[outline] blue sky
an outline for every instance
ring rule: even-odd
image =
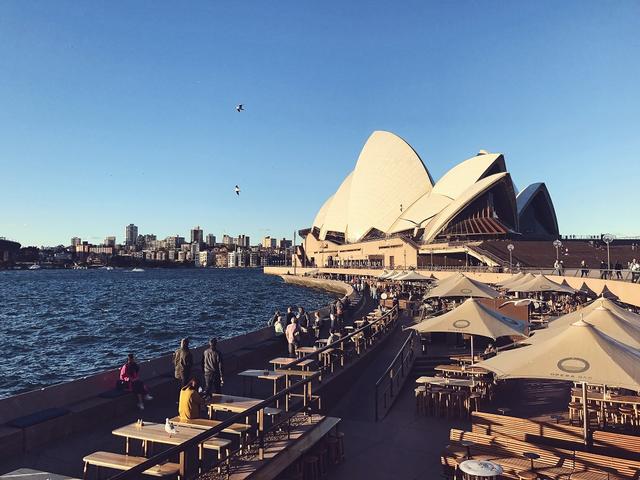
[[[0,235],[34,245],[67,243],[74,234],[95,242],[112,233],[122,240],[125,224],[135,222],[143,233],[185,234],[198,223],[207,233],[291,236],[294,229],[309,226],[318,208],[352,168],[368,135],[378,129],[393,131],[413,145],[435,178],[481,149],[503,152],[518,188],[538,180],[546,181],[556,206],[562,233],[597,233],[608,231],[621,235],[640,235],[636,210],[631,208],[640,184],[640,161],[640,2],[540,1],[321,1],[86,2],[5,0],[0,5]],[[242,101],[247,110],[239,115],[233,108]],[[237,182],[243,191],[239,199],[232,192]]]

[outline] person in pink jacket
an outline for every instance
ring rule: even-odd
[[[144,410],[144,401],[151,401],[153,398],[148,392],[144,384],[139,378],[139,366],[135,361],[134,354],[130,353],[128,356],[127,362],[121,367],[119,377],[119,383],[120,387],[133,393],[138,396],[138,407],[140,410]]]

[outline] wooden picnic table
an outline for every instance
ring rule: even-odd
[[[457,365],[439,365],[434,368],[434,370],[442,372],[446,374],[478,376],[490,375],[492,372],[483,368],[474,366],[472,367],[465,367],[463,371],[463,366]]]
[[[273,394],[276,395],[278,390],[278,381],[285,376],[270,370],[249,369],[238,373],[238,375],[243,377],[244,381],[248,379],[250,383],[249,393],[250,395],[252,390],[253,384],[253,379],[260,379],[269,380],[273,382]],[[243,391],[246,391],[246,388],[243,384]]]
[[[288,357],[279,357],[272,359],[268,362],[273,365],[277,368],[283,367],[288,365],[298,360],[299,359]],[[311,359],[307,359],[295,365],[296,367],[300,367],[304,370],[310,368],[308,367],[315,362]]]
[[[176,433],[170,435],[165,430],[165,424],[145,422],[143,426],[138,426],[137,421],[111,431],[113,435],[125,438],[125,453],[129,456],[130,444],[131,439],[142,441],[145,458],[149,453],[150,448],[155,443],[170,445],[180,445],[190,439],[201,433],[201,430],[193,428],[176,428]],[[213,449],[220,452],[221,459],[225,457],[227,453],[227,448],[231,442],[230,440],[215,437],[211,437],[202,443],[199,447],[198,459],[201,460],[203,449]],[[183,455],[181,455],[181,466],[184,462]]]

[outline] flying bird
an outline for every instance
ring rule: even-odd
[[[236,107],[236,111],[239,112],[244,111],[244,109],[243,104],[238,104]]]
[[[235,192],[239,197],[240,193],[240,189],[238,185],[236,185],[234,189]]]
[[[167,418],[166,417],[165,428],[165,433],[166,431],[169,435],[169,436],[173,435],[177,433],[177,431],[174,424]]]

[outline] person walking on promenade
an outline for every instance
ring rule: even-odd
[[[336,303],[338,302],[331,302],[329,308],[330,323],[330,327],[331,329],[335,328],[336,324]]]
[[[186,420],[202,418],[202,413],[207,404],[198,392],[198,380],[192,377],[187,381],[186,385],[181,388],[178,405],[178,413],[181,419],[188,419]]]
[[[138,399],[137,405],[140,410],[144,410],[144,401],[150,401],[154,398],[149,393],[143,382],[139,378],[139,366],[135,360],[134,353],[129,353],[127,361],[121,368],[119,374],[119,387],[129,391],[136,395]]]
[[[607,277],[607,264],[603,259],[600,263],[600,279],[606,279]]]
[[[622,268],[623,268],[621,263],[618,259],[618,262],[617,260],[614,267],[616,274],[616,279],[622,279],[623,277],[622,272]]]
[[[581,279],[583,277],[588,277],[589,271],[588,266],[585,260],[582,260],[580,264],[581,275]]]
[[[631,278],[632,283],[638,283],[640,280],[640,263],[634,258],[631,263],[630,268],[632,277]]]
[[[320,338],[320,333],[322,325],[322,321],[319,310],[314,312],[313,328],[315,336],[315,338]]]
[[[557,275],[561,275],[560,270],[561,270],[560,263],[558,260],[555,260],[554,265],[554,274]]]
[[[275,326],[276,322],[278,322],[280,318],[281,314],[279,310],[277,308],[274,314],[270,319],[268,322],[268,326]]]
[[[339,298],[336,302],[336,319],[337,325],[339,329],[342,329],[344,324],[344,315],[345,307],[341,300]]]
[[[296,349],[299,347],[300,331],[297,324],[297,320],[294,316],[291,323],[287,325],[285,333],[288,344],[288,352],[290,357],[295,357],[296,353]]]
[[[202,359],[202,368],[205,384],[204,396],[207,397],[214,393],[218,394],[222,393],[222,387],[224,383],[223,376],[223,356],[217,349],[217,338],[212,338],[209,342],[209,347],[204,351]]]
[[[286,325],[289,325],[294,317],[295,317],[295,314],[293,313],[293,309],[291,306],[287,308],[286,319]]]
[[[179,391],[188,384],[191,378],[191,374],[193,363],[193,358],[189,346],[189,338],[182,338],[180,347],[174,353],[173,359],[175,378],[177,379],[179,387]]]

